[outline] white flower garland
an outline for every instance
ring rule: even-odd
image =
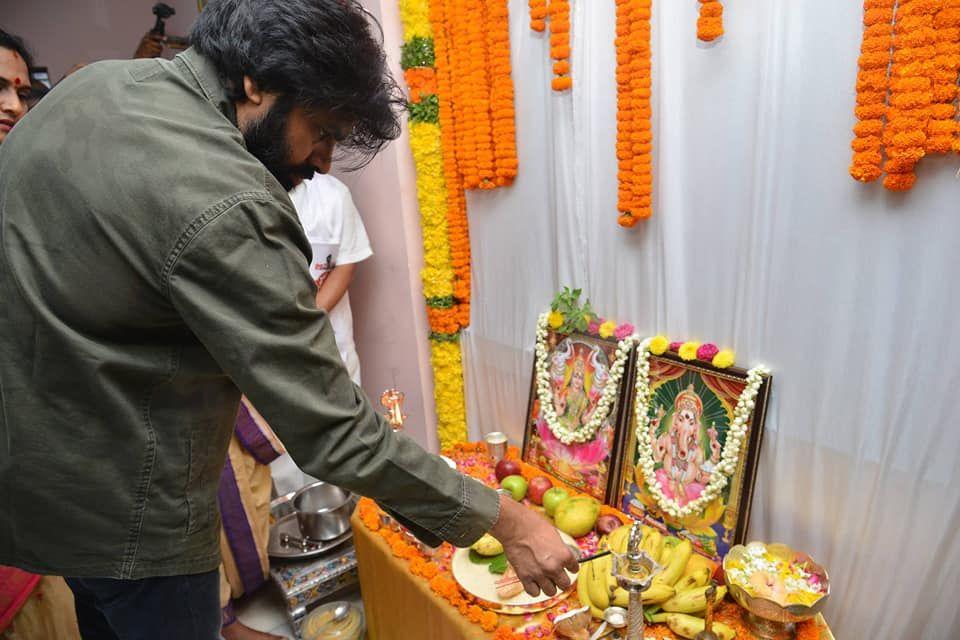
[[[764,379],[771,372],[765,365],[759,365],[749,370],[746,380],[747,384],[740,396],[734,411],[734,420],[728,431],[720,461],[716,466],[710,481],[698,498],[681,507],[677,501],[666,496],[656,481],[654,470],[653,443],[649,428],[649,404],[652,394],[649,382],[649,352],[650,338],[640,343],[637,367],[635,414],[639,458],[638,466],[642,469],[647,487],[663,511],[676,519],[682,519],[700,512],[723,491],[736,468],[744,438],[747,432],[747,423],[755,407],[755,400]]]
[[[549,313],[544,313],[538,318],[535,360],[536,364],[536,378],[537,394],[540,401],[540,412],[553,435],[566,445],[588,442],[592,439],[603,422],[607,419],[618,394],[621,380],[624,373],[626,362],[635,344],[641,340],[635,333],[618,342],[615,359],[610,368],[610,377],[606,383],[596,409],[588,422],[572,430],[560,424],[554,407],[548,362],[549,350],[547,346],[548,326]]]

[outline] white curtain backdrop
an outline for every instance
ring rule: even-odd
[[[826,614],[838,638],[958,638],[960,571],[960,429],[956,425],[960,354],[954,318],[960,315],[960,212],[957,156],[924,159],[915,191],[903,196],[856,184],[847,175],[862,9],[859,0],[732,0],[725,3],[726,37],[713,47],[696,43],[696,0],[654,0],[655,217],[630,232],[616,226],[614,0],[573,0],[573,94],[551,92],[548,38],[529,31],[527,0],[511,0],[511,31],[522,173],[513,188],[468,196],[475,274],[472,325],[464,340],[471,436],[499,429],[520,441],[530,382],[535,319],[561,285],[581,286],[602,315],[635,323],[640,333],[710,341],[737,349],[739,364],[767,363],[774,371],[773,397],[758,475],[750,538],[791,543],[826,564],[834,587]]]

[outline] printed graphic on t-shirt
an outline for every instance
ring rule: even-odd
[[[328,254],[325,263],[321,263],[319,262],[314,264],[314,269],[317,274],[315,282],[318,287],[322,285],[328,275],[336,266],[334,259],[332,254]]]

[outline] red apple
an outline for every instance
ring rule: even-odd
[[[529,484],[527,496],[532,502],[538,505],[543,505],[543,494],[553,486],[552,481],[546,476],[541,475],[533,478],[529,481]]]
[[[599,517],[596,523],[595,528],[599,535],[608,535],[621,526],[622,522],[616,516],[610,515],[604,515]]]
[[[520,466],[517,461],[504,458],[495,466],[495,474],[498,482],[502,481],[505,477],[513,475],[522,475]]]

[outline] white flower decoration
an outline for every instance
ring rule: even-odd
[[[641,340],[635,333],[618,342],[614,360],[609,370],[609,377],[604,384],[602,393],[596,409],[588,422],[574,429],[570,429],[560,424],[554,407],[552,387],[550,381],[549,350],[546,344],[548,333],[548,314],[544,313],[538,318],[537,339],[535,351],[537,396],[540,401],[540,412],[553,435],[566,445],[588,442],[594,438],[599,428],[608,417],[619,392],[626,362],[635,345]]]
[[[668,498],[655,480],[654,471],[653,447],[649,427],[649,404],[652,394],[649,382],[650,338],[640,343],[635,390],[635,414],[637,443],[639,458],[638,464],[643,470],[647,488],[662,510],[675,519],[682,519],[700,512],[723,491],[737,467],[744,437],[747,431],[746,424],[754,408],[759,389],[770,372],[766,366],[758,365],[749,371],[746,378],[747,383],[738,400],[734,413],[735,418],[729,428],[717,469],[712,475],[709,483],[698,498],[681,507],[675,499]]]

